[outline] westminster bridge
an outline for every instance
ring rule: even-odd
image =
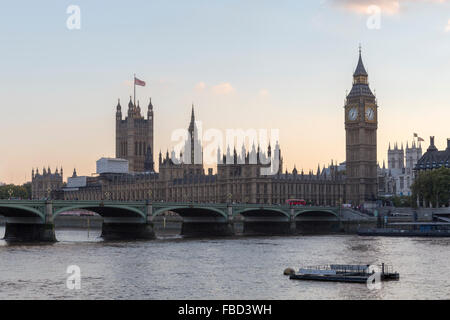
[[[180,203],[141,201],[128,202],[116,201],[109,201],[25,200],[0,200],[0,215],[5,217],[6,223],[5,240],[11,242],[55,242],[54,219],[62,213],[78,210],[85,210],[94,212],[103,217],[102,232],[102,237],[107,240],[134,239],[155,239],[153,223],[154,218],[167,212],[173,212],[182,217],[182,228],[181,235],[186,236],[225,236],[234,235],[234,224],[238,216],[243,222],[243,235],[274,235],[306,233],[318,231],[331,232],[343,231],[346,224],[369,220],[366,216],[348,209],[341,209],[337,207],[299,206],[255,204],[211,203]]]

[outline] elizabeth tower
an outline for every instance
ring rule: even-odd
[[[355,71],[353,75],[353,86],[346,98],[345,111],[346,147],[346,200],[353,205],[358,205],[368,201],[376,200],[377,194],[377,138],[378,116],[377,112],[378,108],[376,98],[369,88],[368,79],[368,75],[363,64],[360,49],[359,54],[359,60]]]

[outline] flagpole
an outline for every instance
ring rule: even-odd
[[[134,106],[136,106],[136,76],[134,73],[134,80],[133,78],[134,88]]]

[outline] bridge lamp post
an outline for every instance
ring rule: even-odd
[[[49,186],[47,189],[47,199],[50,200],[51,190],[51,189]]]
[[[232,195],[230,192],[227,196],[228,200],[228,203],[231,203]]]
[[[110,200],[111,194],[111,192],[107,191],[109,192],[105,192],[105,197],[106,199],[104,200]]]
[[[12,196],[14,192],[11,187],[10,189],[8,189],[9,198],[11,201]]]
[[[148,193],[149,201],[151,201],[152,195],[152,190],[148,190]]]

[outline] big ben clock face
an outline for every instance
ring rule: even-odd
[[[375,117],[375,112],[373,108],[371,107],[367,107],[365,111],[365,114],[366,120],[370,121],[374,121]]]
[[[348,115],[348,119],[352,121],[355,121],[357,119],[358,115],[358,109],[355,107],[353,107],[349,110]]]

